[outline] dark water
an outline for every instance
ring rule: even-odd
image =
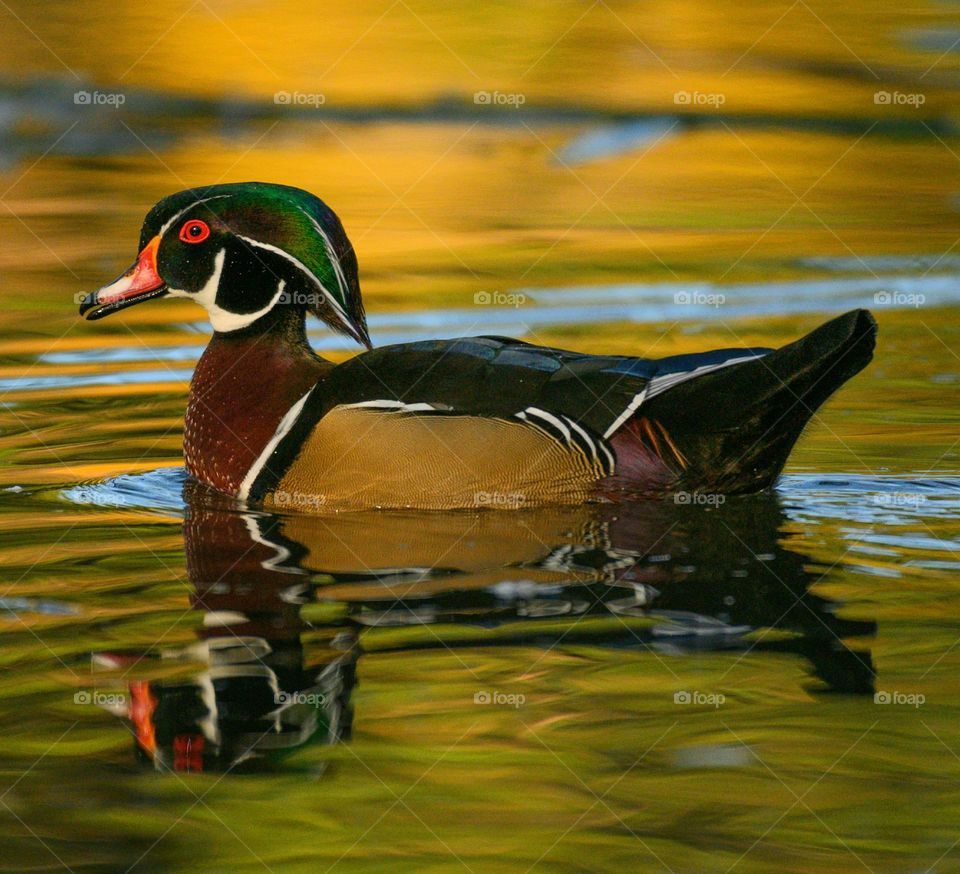
[[[0,866],[5,870],[425,870],[916,871],[958,868],[960,565],[960,234],[954,6],[806,4],[361,4],[319,11],[299,4],[15,4],[0,7],[0,229],[0,739]],[[374,342],[498,332],[575,349],[656,356],[716,347],[782,345],[842,310],[868,305],[881,325],[875,363],[831,400],[807,429],[775,494],[713,502],[445,513],[268,514],[232,505],[185,481],[179,449],[187,381],[207,336],[200,312],[184,302],[150,303],[91,326],[76,319],[76,299],[130,262],[143,213],[161,196],[190,185],[257,178],[310,188],[337,208],[357,248]],[[314,325],[316,349],[340,361],[351,349]]]

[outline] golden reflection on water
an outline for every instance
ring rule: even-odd
[[[788,273],[790,259],[811,255],[944,253],[957,238],[958,221],[947,184],[957,178],[957,157],[931,136],[918,143],[876,136],[850,137],[736,129],[683,133],[644,151],[570,169],[552,157],[576,128],[492,128],[469,125],[329,125],[321,122],[290,143],[279,128],[237,143],[200,135],[170,150],[160,161],[149,155],[119,156],[112,171],[77,175],[76,161],[49,157],[15,185],[7,203],[16,215],[0,215],[6,241],[4,265],[29,299],[14,305],[67,327],[70,315],[62,307],[64,293],[84,289],[121,270],[132,257],[143,216],[154,202],[172,191],[216,180],[262,178],[315,190],[338,210],[357,247],[369,309],[467,304],[476,290],[568,282],[574,264],[578,282],[707,278],[725,281],[775,279]],[[143,307],[121,317],[131,324],[150,324],[189,314],[186,306],[165,302],[163,311]],[[92,216],[80,229],[71,218],[77,214]],[[66,201],[60,191],[84,186]]]
[[[956,84],[957,58],[923,48],[917,32],[955,25],[951,7],[930,2],[909,8],[897,3],[859,4],[760,2],[748,3],[622,2],[587,5],[561,2],[466,4],[362,2],[335,9],[308,7],[298,0],[270,3],[235,0],[223,3],[134,2],[75,4],[60,1],[39,8],[23,1],[10,4],[20,19],[5,29],[4,52],[10,71],[75,73],[103,86],[119,83],[184,94],[222,97],[267,96],[280,89],[324,93],[330,103],[409,104],[486,89],[523,93],[533,102],[629,108],[673,105],[673,92],[685,88],[724,93],[739,112],[776,107],[780,112],[869,114],[865,105],[882,79],[924,74],[924,88],[949,104],[954,98],[937,90]]]
[[[781,496],[770,505],[684,515],[674,532],[676,507],[632,511],[618,522],[596,509],[526,517],[525,529],[506,517],[259,519],[293,546],[293,575],[252,563],[245,598],[308,579],[313,596],[259,617],[294,635],[305,665],[329,664],[335,636],[349,627],[361,646],[337,744],[304,744],[257,776],[156,775],[134,760],[129,725],[72,697],[112,678],[92,675],[91,653],[150,653],[128,671],[134,681],[181,686],[206,668],[196,645],[211,633],[208,581],[197,566],[235,560],[256,543],[239,517],[189,501],[185,541],[179,483],[181,417],[201,313],[190,305],[158,301],[94,325],[78,323],[74,296],[113,276],[131,260],[144,212],[165,193],[206,182],[262,179],[310,188],[338,210],[358,250],[368,313],[382,315],[381,336],[405,313],[427,314],[439,335],[480,291],[524,289],[532,310],[565,305],[546,289],[664,282],[659,300],[692,283],[720,283],[736,306],[744,283],[861,279],[918,283],[957,277],[957,52],[948,50],[956,19],[948,4],[723,3],[364,3],[322,8],[299,3],[16,3],[3,7],[0,235],[0,559],[5,569],[0,719],[4,742],[0,835],[9,867],[217,869],[550,868],[713,870],[902,870],[953,865],[956,816],[956,484],[960,331],[954,297],[915,307],[875,305],[871,289],[853,304],[875,306],[881,329],[876,361],[823,409],[792,457]],[[657,356],[730,345],[782,345],[815,326],[851,295],[838,285],[796,313],[756,305],[695,315],[670,310],[646,322],[563,317],[528,328],[528,338],[569,348]],[[627,597],[622,574],[689,614],[750,613],[741,648],[652,644],[655,614],[618,615],[604,605]],[[924,705],[880,705],[823,677],[852,653],[868,652],[878,691],[925,696]],[[539,600],[591,605],[589,613],[531,617],[490,591],[517,581],[565,587]],[[590,137],[652,113],[657,124],[621,151],[579,163],[570,158]],[[625,571],[544,561],[557,546],[621,548],[636,562]],[[444,566],[454,575],[377,580],[363,570],[390,564]],[[723,707],[674,705],[682,690],[725,695]],[[481,691],[526,695],[523,707],[475,705]],[[75,104],[80,90],[124,95],[123,107]],[[275,104],[277,91],[323,98],[322,106]],[[926,255],[927,261],[884,268],[870,258]],[[474,103],[475,92],[513,96],[513,104]],[[774,555],[780,579],[763,576],[759,553]],[[877,101],[877,92],[923,96],[923,102]],[[820,620],[847,629],[822,646]],[[801,628],[780,621],[792,596]],[[645,645],[614,640],[627,629]]]

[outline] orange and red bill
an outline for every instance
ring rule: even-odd
[[[146,300],[166,295],[168,288],[157,272],[157,252],[161,238],[157,235],[142,250],[133,265],[113,282],[86,296],[80,304],[80,314],[89,320],[96,320],[116,311]]]

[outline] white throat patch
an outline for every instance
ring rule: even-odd
[[[269,302],[262,308],[254,312],[240,314],[234,313],[219,306],[216,302],[217,294],[225,262],[226,250],[222,248],[215,257],[213,272],[205,284],[198,292],[192,293],[176,289],[169,289],[170,296],[190,298],[202,305],[207,311],[210,323],[216,332],[229,332],[239,330],[249,326],[272,309],[280,299],[284,291],[285,281],[279,280],[277,291]]]

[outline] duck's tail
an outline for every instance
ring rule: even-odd
[[[792,448],[808,421],[835,390],[866,366],[873,356],[877,322],[867,310],[854,310],[832,320],[797,341],[755,359],[722,368],[681,383],[650,399],[642,408],[642,415],[668,434],[675,450],[677,466],[682,470],[679,489],[730,494],[755,492],[770,487],[779,475]]]

